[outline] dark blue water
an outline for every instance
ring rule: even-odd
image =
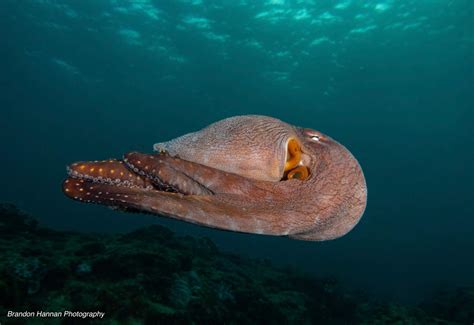
[[[474,284],[474,173],[473,112],[474,108],[473,5],[471,0],[405,1],[317,1],[259,0],[255,1],[157,0],[80,0],[2,0],[0,4],[0,132],[2,144],[0,200],[14,203],[54,228],[113,232],[130,230],[146,224],[158,223],[167,225],[177,232],[211,236],[224,249],[248,255],[266,257],[278,263],[292,265],[318,275],[330,275],[382,297],[413,301],[435,288]],[[118,157],[130,150],[151,151],[153,143],[166,140],[197,129],[225,117],[250,113],[274,116],[292,124],[318,129],[346,145],[360,161],[366,175],[369,192],[368,208],[360,224],[344,238],[328,242],[302,242],[285,239],[217,231],[152,216],[114,212],[102,207],[80,204],[63,197],[60,186],[67,164],[74,161]]]

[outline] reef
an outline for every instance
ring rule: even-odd
[[[273,267],[269,261],[245,258],[222,252],[209,239],[178,236],[168,229],[155,225],[125,234],[108,235],[58,231],[40,227],[37,221],[23,213],[13,205],[0,205],[0,323],[13,324],[33,323],[42,324],[45,318],[7,318],[8,311],[36,311],[55,312],[68,310],[81,311],[100,311],[106,313],[103,319],[86,319],[48,318],[48,324],[92,323],[115,324],[360,324],[471,324],[474,318],[474,288],[464,288],[436,294],[417,307],[377,301],[344,288],[336,279],[316,278],[289,268],[285,269]]]

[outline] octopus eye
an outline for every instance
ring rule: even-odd
[[[316,142],[323,141],[324,139],[324,134],[323,136],[320,132],[310,129],[304,129],[303,134],[311,140]]]

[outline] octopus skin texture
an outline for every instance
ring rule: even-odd
[[[63,191],[68,197],[81,202],[100,204],[132,212],[142,212],[171,217],[204,226],[231,231],[289,237],[301,240],[320,241],[334,239],[345,235],[358,223],[366,207],[367,191],[365,179],[359,163],[345,147],[329,137],[315,130],[296,127],[274,118],[254,115],[247,115],[228,118],[214,123],[199,131],[187,134],[172,140],[154,145],[154,153],[129,152],[120,159],[74,163],[68,166],[68,177],[63,184]]]

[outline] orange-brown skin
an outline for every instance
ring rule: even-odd
[[[275,119],[258,116],[242,116],[224,120],[196,133],[204,140],[174,142],[176,147],[169,146],[175,157],[166,152],[157,154],[129,153],[124,156],[122,161],[115,160],[77,163],[69,166],[69,177],[62,186],[66,195],[79,201],[95,203],[117,207],[126,210],[146,212],[170,217],[205,226],[233,231],[283,236],[304,240],[328,240],[343,236],[357,224],[365,209],[367,197],[367,189],[363,173],[357,161],[347,149],[329,137],[313,130],[294,127]],[[309,170],[309,176],[305,179],[273,180],[279,164],[285,164],[279,147],[287,137],[295,138],[301,146],[303,156],[301,164]],[[219,156],[219,163],[230,161],[225,171],[209,163],[209,156],[190,161],[194,156],[187,156],[187,161],[179,155],[190,151],[197,152],[211,151],[216,147],[222,148],[214,154]],[[236,147],[239,155],[251,152],[249,163],[244,159],[239,165],[233,164]],[[245,124],[245,132],[253,135],[251,140],[243,138],[238,128]],[[251,163],[260,152],[264,158],[258,163]],[[266,171],[267,162],[275,163],[270,173]],[[255,147],[247,148],[238,144],[250,142]],[[155,145],[160,150],[169,143]],[[274,131],[274,138],[268,136]]]

